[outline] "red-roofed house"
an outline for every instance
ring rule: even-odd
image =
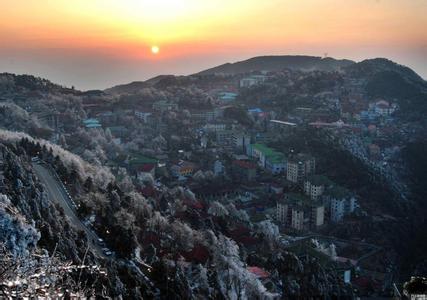
[[[146,164],[144,164],[139,167],[137,173],[137,177],[140,181],[141,180],[148,174],[152,176],[154,179],[155,175],[156,164],[150,163]]]
[[[271,275],[263,269],[255,266],[251,266],[253,267],[247,267],[247,269],[250,273],[254,274],[257,278],[258,279],[265,279],[269,277]]]

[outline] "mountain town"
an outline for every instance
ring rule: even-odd
[[[183,299],[286,299],[294,297],[399,297],[412,276],[421,276],[427,272],[426,237],[426,148],[427,82],[410,69],[386,59],[371,59],[360,62],[305,56],[266,56],[221,66],[188,76],[159,76],[149,80],[121,85],[104,90],[81,91],[28,75],[0,74],[0,223],[1,249],[0,294],[5,297],[24,297],[30,295],[61,297],[103,297]]]

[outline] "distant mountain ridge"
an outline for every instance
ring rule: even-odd
[[[26,92],[51,93],[64,94],[69,94],[79,96],[100,96],[104,95],[104,92],[100,90],[91,90],[83,91],[73,88],[75,87],[70,88],[53,82],[47,79],[31,75],[24,74],[20,75],[9,73],[0,73],[0,94],[11,92],[17,92],[15,93]]]
[[[321,58],[321,57],[297,55],[297,56],[286,55],[282,56],[261,56],[252,58],[234,63],[228,63],[202,71],[194,75],[224,74],[228,74],[232,75],[241,73],[245,73],[253,71],[280,71],[284,69],[307,70],[335,71],[348,66],[355,64],[355,62],[347,59],[339,60],[332,58]]]
[[[139,91],[144,88],[151,87],[155,85],[161,81],[175,78],[177,76],[171,75],[160,75],[155,77],[154,77],[145,81],[136,81],[126,84],[122,84],[114,86],[105,90],[103,90],[107,93],[117,94],[124,93],[135,93]]]
[[[309,70],[332,71],[336,71],[354,64],[356,62],[347,59],[339,60],[332,58],[323,58],[319,57],[298,55],[294,56],[288,55],[282,56],[262,56],[251,58],[247,60],[234,63],[228,63],[199,72],[193,75],[199,76],[217,74],[219,73],[232,75],[254,71],[280,71],[285,69],[302,70],[311,71]],[[119,85],[103,90],[107,93],[113,94],[130,93],[128,94],[136,93],[145,88],[154,86],[161,82],[179,77],[180,76],[168,75],[160,75],[145,81],[136,81],[126,84]]]
[[[425,80],[409,67],[396,63],[388,59],[384,58],[375,58],[373,59],[367,59],[357,63],[345,67],[346,72],[356,77],[370,77],[382,72],[393,72],[397,73],[401,76],[411,81],[420,83],[425,84]]]
[[[400,112],[403,116],[417,119],[425,117],[427,110],[427,82],[415,72],[409,68],[384,58],[378,58],[374,59],[369,59],[345,68],[345,72],[351,77],[366,80],[365,89],[368,96],[375,98],[395,99],[400,106]]]

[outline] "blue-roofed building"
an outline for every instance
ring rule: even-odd
[[[221,92],[220,94],[219,92],[218,99],[221,103],[222,102],[226,103],[233,102],[235,101],[238,95],[237,93],[227,92]]]
[[[90,129],[97,128],[101,128],[102,126],[98,119],[92,118],[88,119],[87,119],[83,121],[83,125],[84,124],[86,128]]]
[[[258,114],[263,112],[264,111],[260,108],[252,108],[248,109],[248,112],[252,114]]]

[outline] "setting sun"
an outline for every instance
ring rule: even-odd
[[[151,51],[153,54],[158,54],[160,50],[158,46],[152,46]]]
[[[0,14],[0,54],[8,59],[0,59],[0,67],[10,71],[38,70],[40,65],[49,64],[39,74],[49,77],[59,76],[68,84],[90,89],[94,87],[105,88],[118,82],[116,68],[120,68],[127,80],[147,79],[163,72],[190,74],[215,65],[259,55],[303,54],[321,56],[326,52],[335,57],[359,60],[369,57],[385,56],[413,67],[423,76],[427,76],[426,52],[427,38],[424,29],[427,25],[425,14],[427,4],[425,0],[395,0],[391,1],[357,0],[340,1],[336,0],[316,1],[269,0],[265,1],[247,0],[121,0],[96,0],[54,1],[27,0],[23,1],[6,1]],[[62,65],[58,70],[68,70],[53,72],[51,66]],[[90,84],[87,75],[88,64],[92,73]]]

